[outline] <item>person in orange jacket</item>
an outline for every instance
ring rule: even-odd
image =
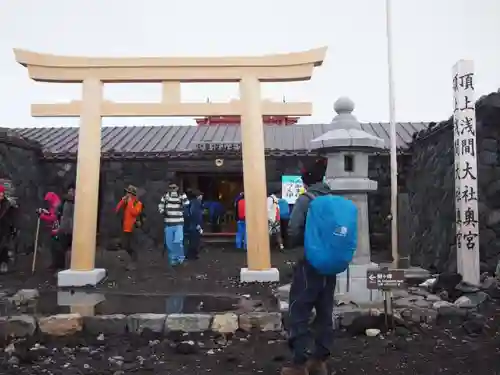
[[[123,250],[127,251],[131,259],[130,263],[127,267],[128,270],[135,270],[138,258],[137,252],[133,247],[133,236],[135,227],[139,227],[141,225],[140,220],[140,216],[143,210],[143,204],[137,198],[137,187],[130,185],[125,190],[126,194],[120,201],[116,207],[115,212],[117,213],[121,212],[123,217],[122,224],[122,233],[121,246]]]

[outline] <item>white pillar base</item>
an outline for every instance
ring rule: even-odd
[[[97,268],[89,271],[79,271],[68,269],[69,270],[60,271],[58,274],[58,287],[74,287],[95,286],[105,278],[106,274],[106,269]]]
[[[240,282],[244,283],[257,282],[279,282],[279,270],[276,268],[271,268],[267,270],[250,270],[247,268],[242,268],[240,272]]]

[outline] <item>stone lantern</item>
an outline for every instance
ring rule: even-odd
[[[384,140],[362,130],[360,123],[352,113],[354,109],[354,102],[348,98],[342,97],[335,102],[334,107],[337,114],[332,121],[334,129],[311,141],[311,148],[326,156],[328,161],[325,176],[325,181],[333,191],[353,201],[358,209],[358,232],[357,249],[352,263],[347,271],[342,274],[338,275],[336,295],[344,295],[343,299],[347,299],[359,305],[368,304],[382,300],[382,292],[368,290],[366,279],[368,269],[377,268],[377,265],[371,262],[368,209],[368,193],[377,190],[377,182],[368,178],[368,163],[369,155],[384,149]]]

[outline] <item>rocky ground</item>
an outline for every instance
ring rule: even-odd
[[[129,335],[125,336],[83,335],[56,339],[36,336],[3,344],[0,354],[0,374],[100,374],[105,375],[140,374],[177,374],[181,375],[214,374],[278,374],[280,367],[288,361],[289,357],[284,336],[274,332],[236,333],[233,337],[213,334],[171,334],[166,337],[156,336],[150,332],[146,332],[141,336]],[[483,312],[486,322],[474,332],[469,332],[460,324],[444,321],[435,326],[425,324],[408,328],[398,327],[394,334],[382,334],[377,337],[355,336],[346,331],[338,331],[333,356],[330,362],[331,374],[383,374],[392,375],[447,374],[451,375],[472,374],[489,375],[500,374],[500,338],[499,334],[500,312],[498,306],[490,304]]]
[[[224,247],[212,247],[202,250],[199,260],[187,262],[183,265],[175,268],[170,268],[159,250],[140,250],[138,267],[136,271],[126,271],[125,268],[129,257],[124,251],[99,251],[97,255],[96,266],[105,268],[108,272],[108,276],[104,283],[99,286],[98,290],[134,293],[177,293],[238,294],[265,295],[270,294],[271,289],[267,286],[257,284],[249,285],[239,285],[239,273],[241,268],[246,266],[246,253],[236,250],[230,246]],[[0,289],[8,289],[17,290],[23,288],[33,288],[41,291],[55,288],[56,280],[55,276],[47,271],[49,254],[40,254],[36,273],[32,276],[31,269],[32,255],[22,255],[18,260],[17,269],[8,275],[0,275]],[[280,270],[282,283],[290,280],[292,263],[300,256],[300,251],[288,250],[286,252],[272,251],[272,265]]]
[[[335,348],[330,362],[331,374],[396,374],[400,375],[437,374],[474,374],[487,375],[500,374],[500,324],[499,283],[494,277],[485,275],[480,289],[461,282],[461,276],[454,274],[443,274],[425,286],[415,287],[399,291],[394,303],[396,310],[393,329],[387,330],[385,316],[381,314],[351,316],[348,323],[343,317],[336,331]],[[168,330],[158,334],[147,328],[140,334],[115,335],[87,329],[73,335],[57,338],[47,336],[50,319],[45,322],[42,318],[37,331],[30,325],[30,337],[0,340],[0,374],[94,374],[119,375],[131,373],[140,374],[278,374],[280,367],[290,359],[286,344],[286,332],[263,332],[262,327],[247,333],[242,326],[222,329],[212,327],[212,332],[198,333],[185,333]],[[378,331],[374,337],[367,337],[367,328]]]

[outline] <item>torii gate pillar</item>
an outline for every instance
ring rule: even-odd
[[[14,49],[17,62],[28,68],[31,80],[44,82],[83,83],[83,100],[60,104],[33,104],[31,110],[34,117],[80,117],[75,208],[71,269],[58,273],[58,286],[77,286],[96,285],[105,277],[105,270],[95,268],[98,193],[101,149],[101,119],[105,116],[152,117],[177,116],[241,116],[242,150],[245,197],[247,203],[248,267],[241,270],[241,281],[246,282],[271,282],[279,280],[279,271],[271,266],[267,218],[263,116],[306,116],[312,114],[312,105],[308,103],[280,103],[261,101],[260,82],[306,81],[311,78],[314,67],[321,65],[326,53],[326,47],[305,52],[266,56],[198,58],[99,58],[57,56]],[[227,103],[180,103],[180,86],[182,82],[235,82],[240,84],[240,100]],[[163,84],[163,100],[158,103],[114,103],[103,99],[103,83],[156,82]]]

